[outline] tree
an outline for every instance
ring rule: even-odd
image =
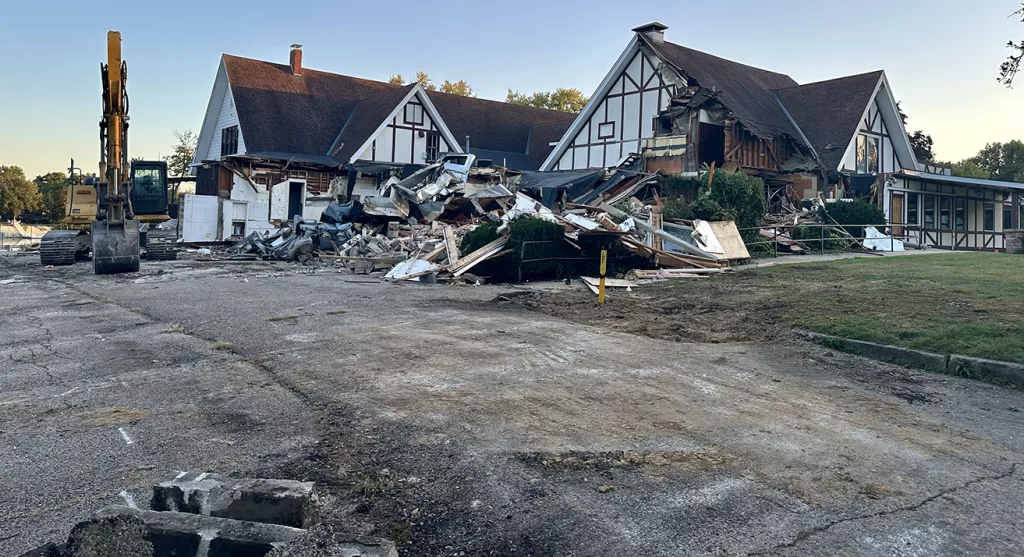
[[[452,82],[446,79],[440,87],[440,92],[469,97],[474,97],[475,95],[472,87],[464,80],[460,80],[456,82]]]
[[[582,92],[577,89],[558,88],[553,92],[538,92],[528,95],[509,89],[506,100],[509,103],[550,109],[573,113],[581,112],[589,100]]]
[[[401,74],[397,74],[390,77],[388,81],[389,84],[396,85],[400,86],[405,85],[405,80]]]
[[[933,140],[931,136],[920,130],[910,135],[909,139],[916,157],[918,161],[928,163],[934,161],[933,144]]]
[[[1017,140],[1004,143],[994,143],[988,144],[971,160],[981,168],[989,173],[991,179],[996,180],[1016,182],[1024,182],[1024,142]]]
[[[1017,43],[1011,40],[1007,45],[1013,52],[1008,58],[1000,67],[1000,74],[999,81],[1009,87],[1011,87],[1024,59],[1024,39]],[[1024,2],[1022,2],[1020,9],[1013,13],[1010,17],[1020,16],[1022,24],[1024,21]]]
[[[175,129],[174,133],[177,143],[173,149],[172,154],[165,156],[164,159],[168,166],[168,172],[170,176],[178,177],[187,175],[197,149],[198,136],[190,130],[186,130],[183,134]]]
[[[966,159],[951,165],[952,176],[980,179],[989,179],[990,175],[988,171],[987,171],[977,164],[977,162],[972,159]]]
[[[435,91],[437,88],[432,82],[427,73],[422,71],[418,71],[416,75],[416,82],[420,84],[425,90],[430,91]]]
[[[28,180],[25,176],[23,169],[16,166],[0,166],[0,214],[6,215],[15,218],[19,217],[22,213],[28,210],[34,210],[39,207],[41,198],[35,184]]]
[[[66,174],[62,172],[52,172],[36,177],[34,181],[41,198],[41,209],[48,222],[59,223],[65,216],[65,193],[68,186],[68,179]]]

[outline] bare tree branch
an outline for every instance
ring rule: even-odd
[[[1008,47],[1016,53],[1011,54],[1005,62],[1000,66],[1000,74],[999,81],[1009,87],[1011,87],[1024,59],[1024,39],[1019,44],[1012,41],[1008,42]],[[1009,16],[1012,17],[1021,16],[1021,22],[1024,23],[1024,1],[1021,8]]]

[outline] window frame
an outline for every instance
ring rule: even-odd
[[[238,130],[238,124],[233,125],[223,128],[222,127],[221,148],[220,156],[226,156],[233,155],[238,153],[238,139],[239,135]]]
[[[935,229],[936,218],[936,196],[932,195],[923,195],[923,206],[924,210],[923,225],[924,229]]]
[[[906,224],[911,225],[919,225],[919,216],[920,206],[919,193],[913,192],[907,192],[906,199]]]
[[[425,111],[423,105],[412,103],[411,102],[406,104],[403,110],[403,123],[413,125],[424,125],[425,119]],[[413,118],[415,118],[417,114],[417,109],[418,109],[419,120],[410,119],[409,112],[410,107],[413,109]]]
[[[995,214],[995,205],[994,201],[983,201],[983,230],[986,232],[990,232],[995,230],[995,224],[994,220]]]
[[[440,158],[440,152],[441,136],[439,131],[432,131],[426,133],[426,145],[425,150],[426,162],[430,163],[435,162]]]
[[[952,208],[953,204],[951,198],[943,196],[939,198],[939,224],[938,228],[941,230],[950,230],[952,227],[952,223],[951,219],[952,215]]]
[[[954,198],[953,211],[953,220],[952,222],[954,230],[959,231],[966,231],[967,227],[967,198]]]
[[[608,122],[602,122],[598,124],[598,139],[602,140],[615,138],[616,124],[613,120]],[[604,134],[603,130],[606,126],[610,126],[610,133]]]

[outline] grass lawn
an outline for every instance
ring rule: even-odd
[[[585,289],[524,296],[516,301],[530,309],[585,324],[602,326],[619,331],[684,342],[770,342],[794,327],[823,333],[946,354],[958,354],[1024,363],[1024,256],[988,253],[950,253],[894,257],[876,257],[776,266],[701,279],[678,279],[637,288],[632,292],[612,291],[606,304],[600,307],[591,293]]]
[[[987,253],[959,253],[898,257],[849,259],[817,264],[805,264],[773,267],[751,271],[749,277],[741,277],[742,282],[752,281],[779,302],[780,318],[789,325],[829,334],[908,347],[945,354],[961,354],[1024,363],[1024,256]]]

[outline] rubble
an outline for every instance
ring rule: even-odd
[[[661,200],[654,188],[658,175],[629,169],[636,161],[628,157],[617,167],[584,171],[546,172],[520,172],[497,166],[478,167],[473,154],[451,154],[402,178],[395,174],[384,180],[376,194],[359,200],[329,204],[317,222],[305,222],[299,217],[275,230],[252,233],[227,250],[226,259],[291,261],[308,264],[317,259],[363,273],[379,273],[384,280],[476,284],[491,278],[473,269],[484,263],[515,253],[516,259],[500,266],[505,274],[519,262],[519,281],[523,278],[522,265],[545,261],[596,261],[601,249],[616,247],[619,253],[632,254],[638,270],[674,269],[675,274],[644,277],[648,280],[663,280],[696,271],[729,269],[730,264],[750,257],[734,223],[663,219]],[[519,219],[539,219],[563,230],[557,257],[528,258],[522,253],[529,243],[554,245],[559,235],[548,228],[543,241],[521,236],[512,243],[513,229]],[[489,223],[497,234],[466,248],[465,235]],[[582,274],[588,263],[568,263],[564,267]],[[498,279],[516,280],[516,276],[503,276]]]

